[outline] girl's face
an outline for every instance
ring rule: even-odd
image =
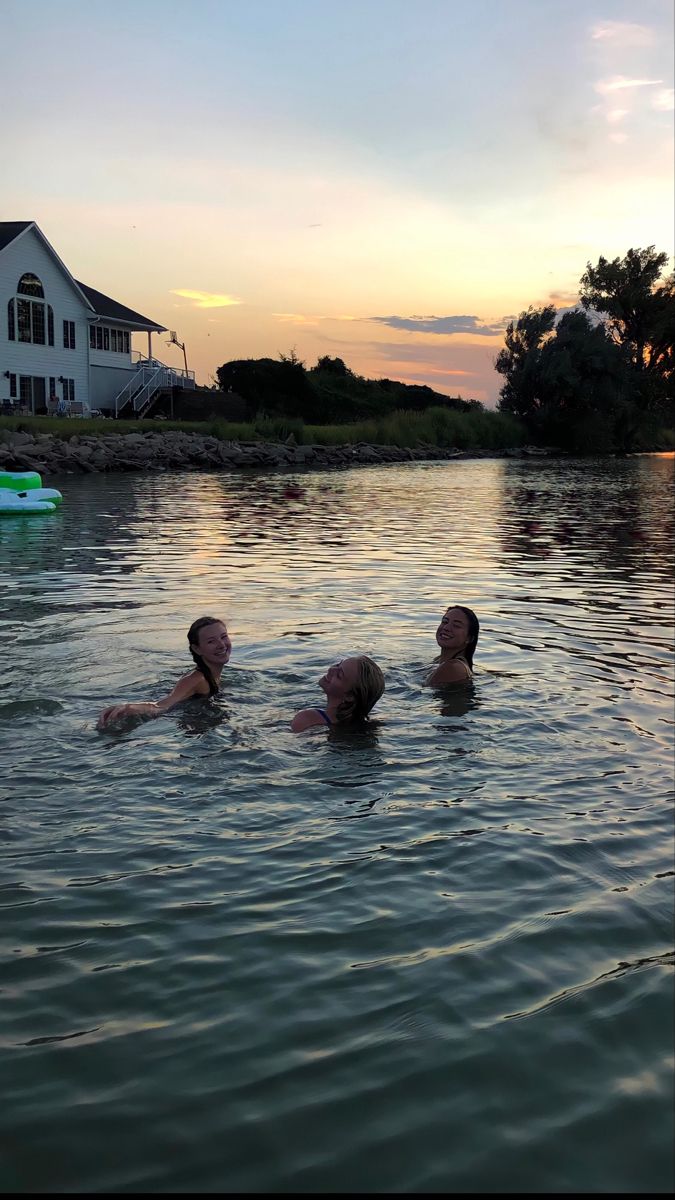
[[[446,611],[436,632],[436,640],[441,649],[449,649],[456,654],[461,653],[470,641],[468,619],[461,609],[454,607]]]
[[[194,648],[205,661],[220,666],[226,665],[230,657],[232,645],[226,626],[222,622],[218,621],[201,628],[198,633],[198,639]]]
[[[355,688],[358,681],[359,658],[352,657],[340,660],[329,668],[319,681],[319,685],[325,692],[328,698],[340,701],[346,698]]]

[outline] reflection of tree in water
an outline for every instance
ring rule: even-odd
[[[623,460],[558,461],[535,465],[513,464],[504,478],[500,532],[504,552],[526,559],[545,559],[561,552],[568,552],[578,561],[579,557],[588,557],[610,569],[640,569],[648,562],[651,570],[656,566],[667,568],[673,531],[673,517],[670,489],[673,462],[650,456]]]
[[[308,516],[314,521],[324,522],[342,511],[345,498],[345,486],[338,478],[329,481],[313,479],[309,480],[297,475],[244,473],[236,476],[213,476],[208,478],[208,497],[227,522],[226,528],[231,538],[264,539],[280,533],[290,541],[306,534]],[[338,527],[329,530],[330,539],[342,540],[342,530]],[[199,482],[198,499],[204,500],[203,481]]]
[[[411,486],[413,466],[397,464],[396,468],[380,467],[301,473],[247,472],[188,477],[185,483],[187,505],[176,510],[181,522],[189,520],[195,525],[195,537],[214,514],[218,521],[220,535],[232,545],[282,541],[287,548],[303,551],[309,536],[316,538],[317,527],[321,530],[321,545],[340,546],[366,542],[375,547],[388,540],[399,543],[409,537],[411,525],[418,517],[424,529],[431,521],[429,480],[420,472],[420,487]],[[432,494],[436,501],[438,529],[444,531],[447,517],[442,500],[442,491],[437,488]]]

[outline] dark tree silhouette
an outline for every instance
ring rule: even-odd
[[[672,276],[660,279],[668,257],[651,246],[644,250],[629,250],[623,259],[599,259],[596,266],[588,263],[579,288],[582,308],[563,315],[556,325],[556,309],[551,305],[529,309],[507,327],[504,348],[495,359],[495,368],[504,378],[498,407],[526,421],[533,435],[576,450],[604,451],[647,448],[658,436],[658,428],[672,427],[675,354],[675,284]],[[593,311],[601,321],[588,319]]]

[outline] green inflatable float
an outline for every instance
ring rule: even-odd
[[[0,472],[0,516],[13,516],[43,513],[53,513],[63,500],[62,494],[56,489],[43,488],[41,476],[36,472]]]

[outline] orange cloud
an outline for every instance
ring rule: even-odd
[[[302,326],[316,326],[319,322],[326,321],[356,321],[362,319],[345,314],[331,315],[312,315],[297,313],[284,313],[274,312],[270,315],[276,319],[285,323]]]
[[[189,289],[171,289],[171,294],[194,301],[197,308],[216,308],[234,306],[239,305],[243,303],[241,299],[225,294],[219,294]]]
[[[449,376],[470,377],[475,376],[476,372],[458,369],[445,369],[433,367],[421,360],[419,369],[423,369],[426,376],[437,376],[444,377]],[[410,363],[398,363],[394,362],[392,365],[403,371],[410,371]]]

